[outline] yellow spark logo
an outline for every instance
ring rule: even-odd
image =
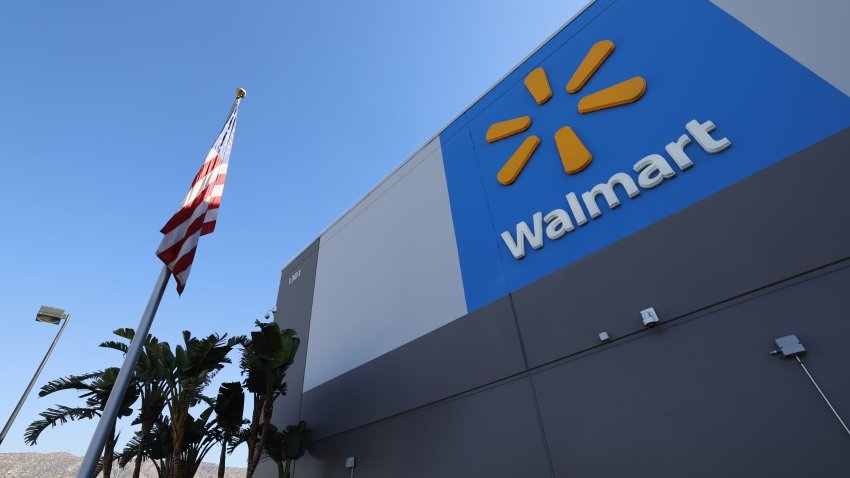
[[[578,112],[583,114],[635,102],[642,97],[646,89],[646,81],[640,75],[581,98],[578,104]],[[555,133],[554,137],[565,172],[570,175],[579,173],[591,163],[592,156],[573,129],[569,126],[564,126]],[[614,49],[614,43],[609,40],[603,40],[592,46],[566,85],[566,89],[569,94],[575,94],[579,92],[612,53]],[[514,182],[540,144],[540,137],[531,134],[520,145],[497,174],[497,180],[503,185],[509,185]],[[486,133],[486,140],[491,143],[525,131],[531,126],[531,116],[524,116],[492,124]],[[524,81],[525,86],[538,105],[542,105],[551,99],[552,91],[544,69],[539,67],[527,75]]]

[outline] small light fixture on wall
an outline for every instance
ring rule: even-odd
[[[659,324],[660,320],[654,308],[650,306],[650,308],[645,309],[640,312],[644,326],[648,328],[652,328]]]

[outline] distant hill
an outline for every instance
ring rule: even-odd
[[[0,478],[75,478],[83,458],[64,452],[56,453],[0,453]],[[194,478],[215,478],[217,474],[217,465],[203,462]],[[147,462],[142,465],[141,478],[157,478],[156,472],[152,463]],[[116,478],[132,478],[132,468],[129,464],[128,467],[123,469],[114,468],[111,477]],[[245,469],[228,467],[225,472],[225,478],[241,478],[245,476]]]

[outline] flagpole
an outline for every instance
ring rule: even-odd
[[[112,426],[117,418],[128,385],[143,347],[169,279],[169,269],[164,264],[157,280],[125,357],[124,361],[114,384],[76,478],[92,478],[94,474]]]

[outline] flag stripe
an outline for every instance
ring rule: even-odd
[[[227,164],[221,164],[221,159],[217,156],[215,161],[208,163],[213,166],[202,176],[200,175],[193,184],[192,188],[184,201],[184,206],[193,202],[201,193],[204,188],[211,182],[221,175],[225,175],[227,171]]]
[[[201,236],[214,232],[215,226],[215,222],[207,222],[202,225],[201,232]]]
[[[170,245],[158,252],[159,257],[170,266],[175,261],[179,258],[186,242],[192,238],[195,233],[199,232],[203,225],[203,216],[199,216],[193,220],[177,239],[174,243]]]
[[[190,217],[194,212],[195,209],[199,207],[211,197],[216,196],[220,196],[223,190],[223,185],[226,179],[226,175],[222,174],[215,177],[215,179],[207,184],[203,184],[203,188],[196,194],[190,204],[182,206],[180,210],[171,218],[161,231],[166,234]],[[216,189],[217,186],[222,186]]]
[[[187,233],[190,224],[199,217],[204,216],[207,210],[206,204],[201,206],[191,211],[192,215],[176,226],[164,236],[158,250],[159,251],[165,250],[181,240]]]

